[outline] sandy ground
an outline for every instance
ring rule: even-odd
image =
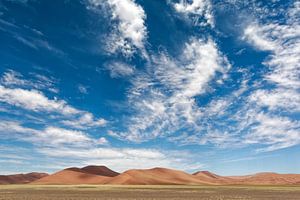
[[[280,187],[266,186],[106,186],[85,185],[67,186],[42,186],[20,185],[2,185],[0,188],[0,200],[138,200],[164,200],[168,199],[173,200],[189,199],[196,200],[278,200],[300,200],[300,187],[298,186],[289,187],[285,186]]]

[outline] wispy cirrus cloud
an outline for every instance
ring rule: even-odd
[[[247,76],[241,82],[239,89],[226,96],[216,98],[207,105],[200,108],[202,113],[200,121],[201,132],[195,133],[187,131],[178,136],[170,137],[169,140],[183,145],[196,144],[202,145],[210,143],[220,147],[227,148],[254,146],[257,152],[273,151],[294,146],[300,144],[299,137],[300,130],[298,117],[300,104],[299,93],[299,59],[300,52],[298,47],[299,41],[299,15],[294,14],[299,11],[300,4],[296,2],[288,8],[284,19],[280,19],[280,22],[271,22],[263,18],[269,16],[266,8],[261,8],[255,4],[254,12],[264,11],[257,19],[249,23],[245,28],[242,38],[254,47],[258,51],[267,51],[269,55],[262,64],[269,70],[263,75],[261,80],[256,80],[255,84],[249,85]]]
[[[7,20],[1,19],[0,22],[0,30],[7,33],[15,40],[27,47],[37,51],[40,50],[47,50],[47,51],[59,56],[63,56],[67,55],[63,51],[53,44],[46,38],[42,32],[34,28],[31,28],[25,25],[24,26],[17,24],[15,24],[15,22]]]
[[[262,81],[257,81],[253,86],[247,83],[247,78],[240,81],[238,89],[223,97],[216,97],[206,105],[199,105],[196,100],[200,95],[205,93],[210,81],[215,80],[214,84],[222,84],[222,80],[227,77],[226,71],[231,70],[227,60],[218,49],[217,45],[212,40],[202,41],[194,38],[187,43],[182,51],[182,56],[176,59],[171,57],[166,53],[150,56],[146,72],[136,71],[134,75],[130,78],[132,86],[128,91],[128,104],[133,116],[126,118],[125,131],[109,131],[110,135],[119,138],[139,142],[159,137],[167,137],[171,141],[185,145],[194,144],[204,145],[211,144],[221,147],[244,147],[249,145],[258,144],[264,149],[270,151],[299,144],[292,141],[298,129],[296,121],[286,116],[281,116],[280,111],[288,115],[298,112],[299,102],[298,58],[299,52],[297,47],[299,42],[298,19],[296,13],[300,6],[296,3],[287,11],[285,24],[281,18],[280,24],[262,20],[267,14],[266,9],[259,8],[259,4],[253,3],[253,12],[264,11],[257,20],[248,24],[245,28],[242,39],[247,41],[260,51],[267,51],[271,54],[262,64],[270,69],[263,77]],[[213,20],[211,2],[201,0],[197,1],[180,1],[176,3],[170,2],[176,11],[187,16],[200,16],[205,18],[207,23],[213,26]],[[277,121],[282,128],[277,127],[288,138],[284,141],[270,135],[271,131],[267,131],[268,124],[273,120]],[[253,143],[245,142],[259,137],[250,131],[258,130],[263,131],[258,127],[265,127],[266,131],[261,133],[269,135],[272,140],[268,140],[267,135]],[[288,119],[291,123],[289,128],[285,126]],[[272,15],[276,14],[272,8]],[[266,116],[260,118],[255,116]]]
[[[258,114],[260,120],[257,120],[257,125],[253,127],[254,132],[246,136],[256,142],[268,144],[269,146],[261,150],[271,151],[300,144],[299,137],[300,128],[299,123],[293,116],[299,112],[300,102],[299,94],[300,82],[299,74],[300,70],[300,50],[299,46],[300,42],[300,26],[299,24],[300,16],[296,14],[300,11],[300,3],[296,2],[286,11],[285,22],[258,22],[250,23],[246,28],[244,34],[244,39],[259,50],[266,50],[270,51],[270,55],[266,59],[263,64],[270,70],[263,78],[270,86],[262,87],[252,93],[249,97],[249,101],[253,107],[257,108],[258,112],[262,112],[262,109],[267,109],[264,114]]]
[[[29,74],[31,78],[24,79],[24,76],[20,73],[16,71],[8,69],[3,74],[0,80],[0,83],[5,86],[12,87],[28,88],[32,88],[40,90],[46,90],[54,93],[58,93],[59,90],[56,86],[58,80],[57,80],[50,76],[47,77],[43,75],[35,73]]]
[[[172,141],[185,144],[201,144],[210,143],[222,147],[231,148],[238,147],[257,146],[253,148],[260,152],[265,151],[272,151],[297,145],[300,141],[295,138],[299,137],[299,124],[296,116],[299,111],[299,82],[297,75],[299,71],[298,58],[294,59],[299,53],[298,49],[295,44],[299,44],[299,33],[296,32],[298,19],[288,16],[285,22],[272,23],[262,20],[264,15],[261,15],[259,19],[263,22],[250,22],[250,25],[246,26],[243,35],[243,39],[252,44],[255,49],[259,51],[266,51],[270,54],[262,64],[269,70],[261,78],[250,85],[251,75],[242,79],[239,89],[226,96],[214,98],[207,106],[200,108],[203,113],[201,122],[204,133],[192,134],[185,133],[180,136],[171,138]],[[297,6],[295,5],[288,9],[288,13],[293,13]],[[267,10],[258,7],[257,10]]]
[[[195,100],[196,97],[204,93],[210,82],[215,76],[217,72],[223,75],[231,66],[225,58],[219,51],[215,43],[210,39],[206,41],[193,38],[186,43],[182,55],[179,59],[174,59],[164,53],[152,57],[152,62],[147,71],[149,73],[138,73],[132,80],[132,87],[128,93],[128,103],[133,109],[133,116],[128,118],[127,127],[127,131],[118,133],[112,131],[112,135],[127,139],[133,141],[142,141],[172,134],[179,130],[188,129],[194,132],[200,129],[198,122],[201,116],[201,112]],[[222,79],[222,76],[218,78]]]
[[[290,147],[295,145],[300,144],[300,124],[298,121],[290,119],[287,117],[276,116],[272,116],[265,114],[260,113],[256,116],[257,124],[251,128],[251,130],[245,137],[244,143],[249,144],[263,144],[267,146],[257,150],[260,151],[273,151],[279,149]]]
[[[106,65],[107,70],[109,70],[111,78],[117,78],[130,76],[134,74],[135,68],[135,67],[122,62],[111,62]]]

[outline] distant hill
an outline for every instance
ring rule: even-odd
[[[91,166],[93,165],[80,168],[73,167],[62,170],[50,175],[43,173],[17,174],[16,175],[0,176],[0,184],[22,184],[26,183],[37,184],[67,184],[102,184],[125,185],[300,185],[300,174],[288,174],[266,173],[261,173],[244,176],[222,176],[206,171],[201,171],[191,174],[178,170],[163,168],[141,169],[133,169],[120,173],[114,171],[104,166]]]

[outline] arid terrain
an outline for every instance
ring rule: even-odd
[[[22,184],[26,183],[34,185],[77,185],[84,184],[107,185],[280,185],[296,185],[300,186],[300,174],[282,174],[266,172],[242,176],[222,176],[206,171],[199,171],[192,174],[183,171],[165,168],[159,168],[159,167],[148,169],[133,169],[120,173],[114,171],[104,166],[85,166],[87,167],[79,168],[75,167],[64,169],[49,175],[45,173],[36,173],[23,174],[0,176],[0,184],[4,185],[7,184]]]
[[[300,199],[300,187],[284,186],[209,186],[171,186],[167,185],[161,186],[136,186],[138,185],[132,186],[90,185],[55,186],[25,185],[6,185],[4,186],[0,186],[0,200],[79,200],[137,200],[135,199],[144,200],[163,200],[167,199],[174,200],[188,199],[193,200],[284,200],[295,200]]]
[[[0,184],[24,184],[29,183],[44,177],[48,176],[48,174],[46,173],[39,173],[34,172],[30,173],[24,174],[4,175],[0,175]]]
[[[133,169],[120,173],[114,171],[104,166],[87,166],[82,168],[78,168],[74,167],[65,169],[49,175],[44,173],[36,173],[0,176],[0,200],[101,200],[128,200],[132,199],[151,200],[169,199],[174,200],[186,199],[209,200],[275,200],[293,200],[300,199],[300,175],[294,174],[261,173],[244,176],[222,176],[206,171],[200,171],[192,174],[178,170],[163,168],[141,169]]]

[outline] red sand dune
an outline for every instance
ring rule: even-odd
[[[89,165],[91,166],[87,166],[80,169],[84,171],[87,173],[98,175],[111,177],[115,177],[115,176],[119,175],[119,173],[114,171],[110,169],[105,166],[97,166]]]
[[[300,184],[300,174],[287,174],[267,173],[256,173],[258,174],[243,176],[232,176],[230,177],[234,185],[235,184],[241,184],[260,185],[283,185]]]
[[[0,175],[0,184],[20,184],[29,183],[36,180],[40,179],[40,178],[48,176],[48,174],[44,173],[38,173],[34,172],[32,173],[24,174],[6,175]]]
[[[201,171],[203,172],[198,172],[193,174],[203,180],[210,181],[216,184],[225,185],[285,185],[296,184],[300,184],[300,175],[298,174],[288,174],[266,173],[260,173],[252,175],[240,176],[221,176],[205,171]]]
[[[265,173],[260,173],[252,175],[242,176],[222,176],[206,171],[200,171],[193,174],[189,174],[182,171],[164,168],[140,169],[129,170],[120,174],[104,166],[88,166],[81,168],[69,168],[55,173],[51,175],[35,173],[27,174],[22,174],[6,176],[0,176],[0,184],[24,183],[41,184],[104,184],[127,185],[164,185],[168,184],[179,185],[179,184],[186,185],[300,185],[300,174],[287,174]]]
[[[193,175],[197,177],[198,179],[212,183],[217,184],[231,184],[229,183],[233,180],[231,178],[227,177],[220,176],[216,174],[212,173],[208,171],[199,171],[193,174]]]
[[[211,179],[218,179],[223,177],[218,175],[217,175],[208,171],[199,171],[195,173],[193,173],[194,176],[203,177]]]
[[[129,170],[113,178],[109,181],[106,183],[111,184],[133,184],[138,185],[136,184],[147,185],[153,185],[174,184],[186,184],[184,185],[193,184],[211,184],[211,183],[204,181],[203,181],[192,175],[184,172],[182,171],[163,168],[152,168],[154,169],[136,170]]]
[[[107,180],[109,177],[92,174],[88,173],[83,170],[79,168],[68,168],[48,176],[32,182],[32,184],[105,184]]]

